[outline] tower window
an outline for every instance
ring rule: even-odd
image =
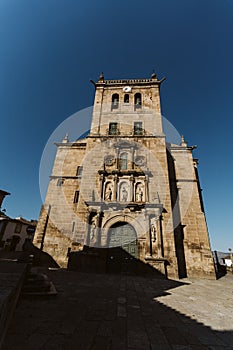
[[[112,109],[117,109],[119,105],[119,94],[116,93],[112,95]]]
[[[123,153],[120,155],[119,168],[122,170],[127,170],[128,157],[127,153]]]
[[[21,223],[17,223],[15,226],[15,228],[14,232],[16,233],[20,233],[22,228],[22,224]]]
[[[75,191],[74,197],[74,201],[72,202],[77,203],[78,203],[79,195],[79,191]]]
[[[109,123],[109,135],[117,135],[118,133],[118,124],[116,123]]]
[[[125,94],[124,97],[124,103],[129,103],[129,94]]]
[[[134,122],[134,135],[141,135],[143,134],[142,123],[143,122]]]
[[[64,185],[64,179],[61,179],[61,178],[57,180],[57,186],[58,186],[60,187]]]
[[[134,100],[135,108],[141,108],[142,103],[141,94],[142,93],[136,93],[134,96]]]
[[[82,177],[83,167],[81,166],[79,166],[77,167],[76,176],[81,177]]]

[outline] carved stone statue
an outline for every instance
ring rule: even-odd
[[[128,198],[128,192],[125,187],[123,187],[121,193],[121,201],[122,201],[126,202]]]
[[[98,214],[94,216],[91,221],[91,227],[90,234],[90,238],[92,241],[95,237],[97,226],[99,215],[100,214]]]
[[[143,192],[141,187],[138,187],[136,193],[136,202],[142,202],[143,198]]]
[[[105,192],[105,200],[110,201],[112,200],[112,190],[111,186],[108,186]]]
[[[157,231],[156,230],[156,225],[154,220],[153,223],[151,225],[151,235],[153,242],[156,242],[157,237],[156,236]]]

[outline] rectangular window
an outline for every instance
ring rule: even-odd
[[[79,195],[79,191],[75,191],[74,197],[74,201],[72,202],[77,203],[78,203]]]
[[[68,247],[67,252],[67,258],[69,258],[71,250],[71,247]]]
[[[118,124],[116,123],[109,123],[109,135],[117,135],[118,133]]]
[[[77,169],[76,176],[81,177],[82,177],[83,167],[84,166],[78,166]]]
[[[134,135],[141,135],[143,134],[142,123],[143,122],[134,122]]]
[[[75,230],[75,222],[73,222],[72,225],[72,234]]]
[[[16,233],[20,233],[22,228],[22,224],[18,223],[19,224],[16,224],[14,233],[15,232]]]
[[[121,170],[127,170],[128,157],[127,153],[122,153],[120,156],[119,162],[119,166]]]

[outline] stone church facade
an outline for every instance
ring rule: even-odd
[[[61,143],[57,143],[57,152],[45,202],[42,207],[34,241],[35,245],[50,254],[60,266],[66,266],[69,254],[75,251],[98,251],[102,250],[111,252],[105,256],[105,273],[113,260],[120,267],[123,260],[128,261],[133,260],[158,271],[170,278],[197,277],[216,277],[210,246],[197,169],[197,163],[192,154],[193,147],[189,147],[183,137],[179,145],[167,142],[163,129],[160,102],[160,86],[163,80],[159,80],[153,73],[150,79],[105,80],[102,74],[96,83],[92,82],[95,86],[95,97],[91,127],[88,136],[71,143],[66,136]],[[128,255],[117,253],[117,249]]]

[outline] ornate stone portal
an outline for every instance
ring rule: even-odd
[[[193,147],[188,147],[183,138],[180,145],[168,143],[162,127],[162,120],[160,108],[160,80],[153,74],[151,79],[105,80],[102,75],[95,85],[96,92],[91,129],[89,135],[84,139],[69,143],[67,136],[62,142],[57,144],[58,149],[45,203],[42,207],[34,242],[38,247],[42,247],[63,267],[67,262],[67,252],[87,250],[107,250],[105,266],[124,266],[124,270],[130,267],[129,262],[136,262],[145,267],[152,267],[168,277],[215,277],[214,265],[211,253],[197,170],[197,163],[192,156]]]

